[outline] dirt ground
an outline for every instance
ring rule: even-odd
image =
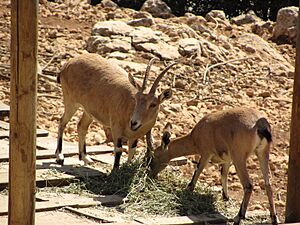
[[[163,105],[154,129],[154,139],[159,139],[161,131],[167,121],[174,123],[174,137],[187,133],[202,116],[210,112],[234,106],[248,106],[259,109],[267,114],[272,126],[274,141],[270,157],[270,165],[276,206],[280,220],[284,221],[286,195],[289,143],[289,131],[293,82],[293,71],[284,73],[274,69],[272,64],[268,64],[268,58],[261,60],[254,58],[242,62],[230,64],[211,70],[209,83],[201,84],[202,76],[206,65],[192,67],[188,65],[184,65],[176,71],[178,85],[174,87],[174,98]],[[38,48],[39,61],[42,67],[54,57],[53,61],[45,70],[50,72],[50,76],[54,75],[68,59],[85,51],[87,41],[94,23],[105,20],[108,13],[114,13],[113,9],[97,6],[93,7],[83,3],[76,5],[76,2],[66,1],[66,3],[53,3],[41,4],[39,10],[39,39]],[[59,119],[63,112],[62,94],[60,86],[54,82],[39,76],[38,89],[37,126],[47,130],[56,138]],[[9,65],[10,33],[10,3],[6,0],[2,0],[0,5],[0,101],[9,104],[9,75],[5,66]],[[256,157],[250,157],[248,164],[249,172],[254,184],[254,192],[250,200],[249,211],[256,210],[267,210],[268,204],[262,177]],[[263,38],[268,42],[269,46],[279,54],[289,63],[294,65],[295,49],[291,44],[280,44],[270,41],[270,33],[265,32]],[[218,166],[211,165],[201,174],[198,185],[204,182],[220,186],[220,174]],[[242,188],[233,167],[229,175],[229,197],[240,201],[242,194]],[[105,141],[105,135],[100,125],[95,122],[91,125],[87,139],[87,144],[91,145]],[[233,25],[230,34],[221,27],[215,31],[219,35],[230,36],[234,35],[239,36],[252,32],[251,27],[247,25],[243,26]],[[77,113],[70,122],[65,132],[65,141],[78,141],[76,125],[81,113]],[[190,163],[179,168],[184,176],[192,176],[194,165]],[[126,9],[117,9],[121,19],[130,17],[132,10]],[[136,53],[134,61],[147,63],[148,59],[142,57],[143,53]],[[235,43],[236,51],[244,52],[243,47]],[[172,81],[170,76],[162,86],[168,86]],[[140,141],[138,147],[139,151],[144,149],[144,142]],[[200,89],[202,98],[195,98],[195,93]],[[211,63],[211,59],[207,57],[200,62]],[[156,20],[160,23],[168,23],[168,20]],[[187,88],[179,85],[181,81]],[[208,23],[207,27],[214,26]],[[176,19],[170,19],[170,23]]]

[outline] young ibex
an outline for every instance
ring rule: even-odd
[[[242,184],[244,191],[244,195],[238,215],[234,219],[234,224],[238,224],[244,218],[253,186],[248,174],[246,164],[247,159],[253,151],[258,158],[265,183],[268,198],[270,206],[271,219],[273,224],[278,224],[276,212],[273,200],[273,195],[271,185],[269,179],[269,167],[268,163],[270,147],[272,140],[270,125],[265,117],[260,112],[250,108],[237,108],[233,109],[221,111],[204,116],[196,125],[189,134],[180,138],[170,141],[170,133],[171,125],[167,124],[163,134],[161,146],[155,149],[153,158],[151,164],[151,175],[155,177],[159,172],[165,168],[170,160],[179,156],[192,155],[200,155],[201,157],[198,163],[192,179],[188,186],[189,190],[193,191],[200,173],[210,161],[221,164],[221,177],[224,199],[228,199],[227,177],[231,162],[235,166],[238,176]]]
[[[60,122],[58,132],[58,140],[56,152],[57,163],[63,165],[64,159],[62,152],[62,137],[65,126],[80,106],[84,109],[82,117],[78,124],[79,146],[79,159],[87,163],[93,162],[86,153],[85,137],[89,126],[94,118],[104,126],[110,127],[114,143],[115,158],[114,167],[118,169],[122,152],[122,138],[127,139],[129,148],[128,163],[133,157],[137,143],[137,139],[143,137],[154,126],[158,113],[160,104],[165,100],[170,98],[172,94],[172,89],[164,90],[158,97],[154,94],[162,77],[175,63],[168,65],[157,77],[148,93],[144,93],[150,68],[156,58],[151,59],[146,70],[142,86],[137,83],[131,75],[127,74],[125,70],[105,59],[97,54],[87,53],[72,59],[64,65],[58,77],[58,82],[61,83],[65,110]]]

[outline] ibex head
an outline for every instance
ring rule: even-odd
[[[149,75],[149,73],[151,66],[157,58],[152,58],[149,62],[145,74],[142,86],[140,86],[136,83],[131,75],[129,75],[129,80],[138,90],[135,96],[136,104],[132,115],[129,124],[131,130],[136,131],[142,126],[146,124],[155,122],[159,109],[159,105],[165,100],[171,98],[172,94],[172,89],[170,88],[165,90],[158,96],[154,95],[160,81],[164,75],[170,68],[176,64],[175,62],[169,65],[158,75],[153,84],[149,92],[147,93],[143,93],[146,89],[147,80]]]
[[[151,160],[150,166],[151,170],[150,176],[152,177],[156,177],[158,173],[164,169],[168,164],[170,160],[168,157],[168,154],[165,154],[165,151],[168,151],[168,146],[170,142],[171,133],[172,125],[169,123],[168,122],[165,126],[160,146],[157,147],[154,151],[153,157]]]

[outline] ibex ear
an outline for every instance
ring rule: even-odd
[[[171,98],[172,96],[172,89],[170,88],[165,90],[159,95],[159,99],[161,103],[162,102],[166,100]]]
[[[162,144],[161,142],[162,149],[166,149],[169,143],[170,143],[171,131],[172,127],[171,123],[168,122],[165,127],[164,130],[162,138]]]
[[[134,78],[131,74],[128,74],[128,78],[130,82],[136,89],[141,90],[141,86]]]

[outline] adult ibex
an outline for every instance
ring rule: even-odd
[[[231,162],[235,166],[238,176],[242,184],[244,191],[244,195],[238,215],[234,219],[234,224],[240,224],[241,219],[245,218],[246,211],[253,188],[252,182],[249,177],[246,165],[247,158],[254,152],[258,158],[265,183],[268,198],[270,206],[271,219],[273,224],[278,224],[278,221],[273,200],[273,195],[271,185],[269,179],[269,167],[268,163],[270,147],[272,140],[270,125],[264,115],[258,111],[250,108],[237,108],[216,112],[203,117],[196,125],[189,134],[180,138],[170,141],[170,135],[171,125],[167,123],[162,139],[161,146],[155,149],[154,156],[150,165],[152,170],[152,176],[156,177],[158,173],[165,168],[170,160],[179,156],[192,155],[197,155],[201,156],[191,181],[188,186],[189,190],[193,191],[200,174],[205,167],[210,161],[221,164],[221,177],[224,199],[228,199],[227,177]]]
[[[92,163],[91,159],[86,153],[85,137],[89,126],[94,118],[104,126],[110,127],[114,143],[115,158],[114,163],[114,169],[119,167],[122,150],[122,138],[127,139],[129,148],[128,163],[133,158],[137,144],[137,139],[143,137],[154,126],[159,110],[159,106],[164,100],[169,99],[172,95],[172,89],[164,90],[158,97],[154,94],[162,77],[175,63],[169,64],[157,77],[148,93],[144,93],[146,89],[147,78],[149,74],[150,68],[156,58],[151,59],[146,70],[142,86],[137,83],[131,75],[127,74],[125,70],[116,65],[97,54],[86,53],[72,59],[64,65],[58,77],[58,82],[61,83],[65,110],[60,122],[58,132],[58,140],[56,152],[56,162],[63,165],[64,161],[64,157],[62,153],[62,137],[65,126],[80,106],[84,109],[82,117],[78,124],[79,146],[79,159],[87,163]]]

